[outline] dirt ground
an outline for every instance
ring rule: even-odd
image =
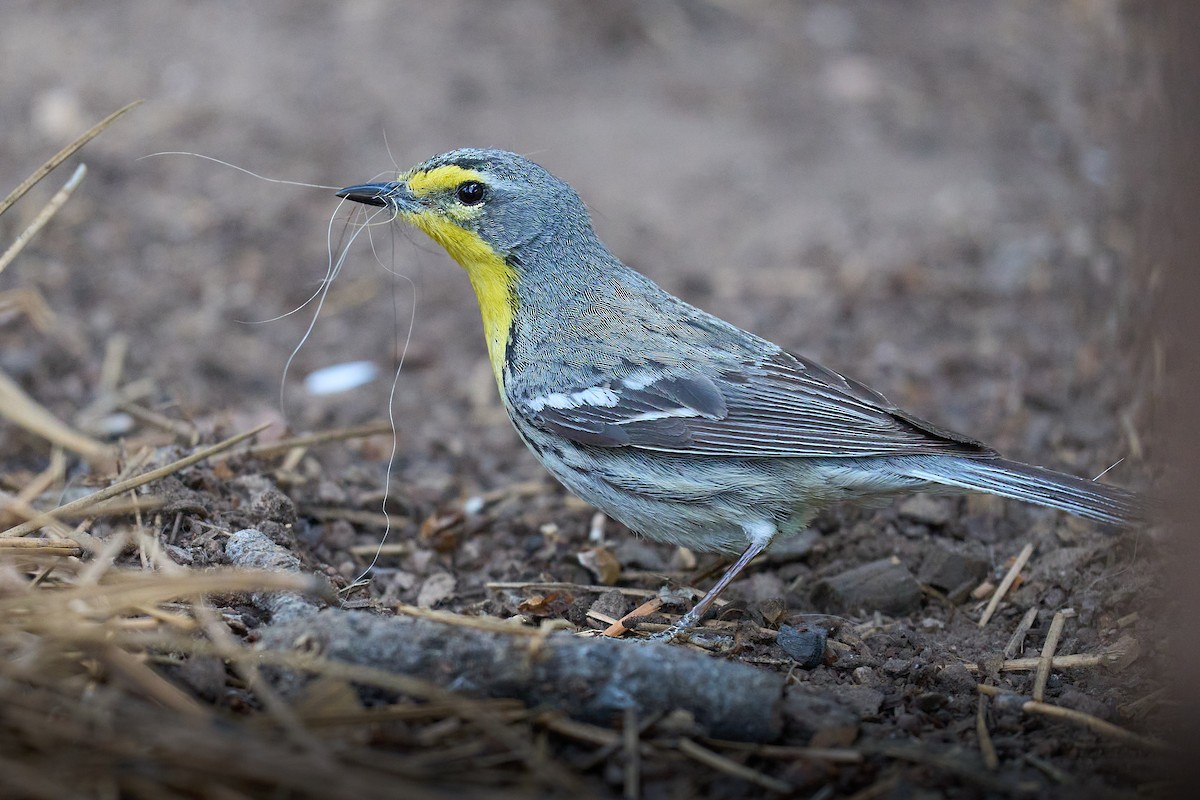
[[[0,219],[7,246],[80,160],[90,171],[68,204],[0,278],[0,369],[62,420],[119,448],[134,473],[268,421],[260,442],[383,422],[395,371],[395,439],[387,432],[192,466],[139,490],[162,505],[137,516],[93,517],[76,532],[84,547],[36,581],[45,594],[103,582],[99,563],[120,574],[228,566],[228,534],[255,527],[342,590],[369,565],[380,539],[385,480],[391,529],[369,585],[340,596],[357,614],[406,615],[410,606],[578,630],[601,629],[665,585],[707,587],[716,558],[643,541],[569,497],[520,445],[496,396],[474,300],[464,274],[419,234],[380,226],[356,240],[307,340],[312,296],[350,229],[330,189],[266,182],[178,151],[222,159],[269,178],[339,187],[364,182],[456,146],[496,146],[527,154],[578,188],[603,240],[628,263],[698,306],[865,382],[916,414],[983,440],[1011,457],[1095,477],[1149,492],[1157,471],[1150,421],[1162,378],[1149,317],[1155,280],[1139,235],[1139,125],[1155,110],[1154,70],[1134,3],[935,3],[533,2],[127,3],[12,2],[6,10],[0,184],[9,187],[102,116],[134,99],[145,99]],[[295,698],[260,693],[231,659],[129,647],[137,664],[71,655],[54,681],[4,675],[0,694],[24,693],[29,718],[0,710],[0,762],[37,766],[38,775],[0,768],[4,796],[281,797],[389,792],[654,797],[1152,796],[1164,793],[1163,584],[1157,540],[1145,528],[1119,533],[1014,502],[946,496],[834,511],[731,587],[710,655],[786,677],[785,725],[765,748],[740,750],[668,715],[641,719],[636,759],[606,738],[629,721],[552,722],[533,702],[480,723],[458,713],[373,719],[359,705],[414,703],[410,692],[360,697],[354,724],[316,725]],[[20,426],[0,420],[0,505],[52,464],[50,445]],[[1098,657],[1050,671],[1043,700],[1116,727],[1093,727],[978,693],[977,683],[1031,697],[1040,653],[1059,614],[1057,654]],[[242,763],[283,730],[306,741],[323,782],[273,781]],[[211,608],[231,642],[258,642],[272,614],[249,596],[213,592]],[[68,452],[64,474],[32,500],[43,510],[115,481]],[[364,359],[380,377],[350,392],[313,396],[303,378],[319,368]],[[824,627],[830,638],[817,666],[805,669],[775,639],[781,625]],[[838,581],[873,563],[899,583],[839,604]],[[215,717],[213,737],[171,747],[180,707]],[[989,595],[1027,544],[1033,556],[986,626],[978,625]],[[47,564],[12,563],[0,582],[0,599],[25,592]],[[95,745],[133,709],[140,715],[127,749]],[[39,632],[2,629],[9,658]],[[28,720],[87,717],[74,734]],[[225,760],[205,749],[222,736],[240,743]],[[1029,609],[1036,609],[1024,639],[1009,643]],[[127,617],[162,623],[167,606]]]

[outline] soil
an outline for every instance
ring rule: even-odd
[[[580,190],[609,249],[671,291],[719,316],[868,383],[902,407],[1024,460],[1149,491],[1156,472],[1149,418],[1159,380],[1147,325],[1153,282],[1138,243],[1136,157],[1131,135],[1155,103],[1141,23],[1123,3],[668,3],[254,3],[12,2],[0,38],[7,61],[0,182],[9,187],[102,116],[137,97],[146,101],[74,157],[90,170],[72,200],[0,278],[0,288],[43,300],[50,317],[0,311],[0,369],[63,420],[134,455],[150,444],[155,464],[262,422],[275,423],[259,441],[387,421],[390,397],[395,429],[280,454],[199,464],[144,489],[167,505],[138,523],[163,542],[170,560],[195,570],[227,564],[223,538],[256,527],[343,590],[372,564],[386,501],[391,526],[368,585],[341,595],[365,615],[411,606],[584,630],[631,611],[640,600],[591,587],[708,586],[720,559],[642,540],[567,495],[520,444],[497,398],[474,300],[462,271],[419,234],[383,225],[355,235],[331,190],[262,180],[176,151],[225,160],[266,177],[332,186],[363,183],[455,146],[495,146],[528,154]],[[1164,792],[1164,762],[1156,750],[995,700],[980,717],[978,683],[1031,696],[1035,672],[1001,670],[1002,660],[1039,655],[1055,614],[1068,608],[1057,654],[1124,653],[1106,665],[1053,670],[1043,699],[1151,737],[1164,735],[1161,546],[1146,528],[1118,533],[1047,511],[984,497],[931,496],[823,513],[811,532],[771,554],[730,589],[711,656],[779,673],[795,688],[777,746],[842,748],[860,756],[850,763],[709,748],[804,797],[1129,796]],[[763,796],[765,784],[678,753],[679,725],[646,720],[640,778],[630,787],[627,762],[525,716],[510,723],[571,779],[496,760],[492,751],[433,770],[416,784],[427,790],[618,796]],[[351,747],[386,758],[428,750],[432,765],[456,734],[429,724],[375,722],[361,738],[328,738],[343,770],[368,768]],[[222,669],[202,680],[178,665],[160,669],[168,680],[233,720],[262,715],[262,702]],[[12,424],[0,423],[0,491],[17,492],[50,462],[47,442]],[[334,395],[311,395],[303,378],[321,367],[362,360],[379,368],[373,383]],[[63,167],[0,220],[2,239],[10,242],[69,173]],[[67,479],[37,501],[48,508],[113,478],[70,457]],[[247,640],[271,619],[251,602],[217,598],[229,630]],[[783,626],[827,631],[825,654],[807,668],[776,632]],[[987,595],[1028,543],[1034,554],[988,624],[979,626]],[[119,786],[121,796],[209,796],[204,785],[174,789],[147,773]],[[306,339],[328,260],[346,261]],[[95,520],[85,532],[101,544],[132,519]],[[1037,611],[1023,643],[1005,650],[1029,608]],[[988,728],[998,764],[987,766],[977,721]],[[21,758],[70,759],[26,741]],[[175,420],[173,431],[119,403]],[[116,559],[137,567],[136,548]]]

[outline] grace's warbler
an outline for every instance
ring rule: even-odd
[[[545,467],[570,490],[637,533],[697,550],[740,554],[735,563],[664,638],[672,638],[696,624],[724,588],[772,542],[802,530],[819,510],[834,502],[933,489],[975,490],[1051,507],[1106,523],[1123,524],[1138,516],[1139,500],[1128,491],[1003,458],[984,444],[914,417],[866,386],[723,321],[671,295],[612,255],[594,234],[587,209],[573,188],[522,156],[499,150],[461,149],[433,157],[390,182],[350,186],[337,196],[390,210],[434,239],[465,269],[479,301],[488,350],[503,402],[519,435]]]

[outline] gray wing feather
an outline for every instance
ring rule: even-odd
[[[698,367],[676,367],[651,380],[615,379],[607,387],[599,404],[579,386],[577,395],[557,394],[558,398],[579,398],[579,402],[516,402],[516,410],[531,424],[585,446],[626,447],[677,454],[732,457],[856,457],[898,455],[947,454],[987,457],[997,455],[980,443],[913,417],[890,404],[883,395],[813,362],[802,360],[782,352],[711,375]]]

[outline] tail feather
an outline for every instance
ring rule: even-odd
[[[1079,516],[1116,525],[1127,525],[1146,517],[1146,506],[1138,496],[1130,491],[1048,469],[1001,458],[980,459],[940,457],[922,460],[904,470],[907,475],[944,485],[983,492],[1057,509]]]

